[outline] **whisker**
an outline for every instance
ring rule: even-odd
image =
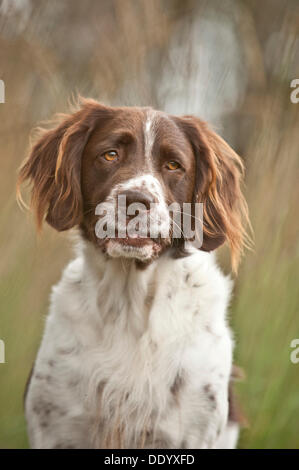
[[[193,218],[198,220],[198,221],[202,222],[202,220],[197,217],[192,215],[193,214],[189,214],[183,211],[176,211],[174,210],[173,212],[182,214],[187,215]]]

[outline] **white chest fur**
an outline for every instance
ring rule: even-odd
[[[129,260],[111,259],[107,260],[87,244],[77,259],[68,265],[59,284],[54,287],[45,332],[36,362],[26,402],[26,412],[31,443],[35,447],[98,447],[109,446],[138,447],[213,447],[227,422],[227,390],[232,361],[232,340],[225,316],[232,283],[221,274],[214,261],[214,255],[193,250],[190,256],[176,260],[165,254],[143,270],[136,268],[135,263]]]

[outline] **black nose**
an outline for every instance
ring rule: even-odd
[[[154,197],[149,194],[140,192],[141,191],[133,190],[128,190],[121,193],[121,195],[126,197],[126,207],[128,208],[129,205],[133,203],[139,203],[143,204],[146,208],[148,210],[150,210],[150,204],[155,202],[154,201]]]

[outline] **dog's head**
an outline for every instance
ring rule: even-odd
[[[72,114],[62,116],[60,122],[54,129],[43,131],[20,171],[19,184],[28,179],[32,182],[32,206],[36,215],[38,227],[41,227],[44,216],[49,224],[60,232],[79,225],[82,235],[110,256],[130,257],[143,262],[148,262],[170,247],[181,250],[183,242],[188,238],[184,229],[174,230],[185,214],[183,203],[190,205],[189,219],[196,220],[194,205],[202,203],[203,226],[202,251],[212,251],[226,241],[230,244],[234,268],[236,267],[244,242],[244,223],[247,219],[247,209],[240,188],[243,167],[240,159],[228,145],[202,121],[192,116],[177,117],[149,108],[108,107],[91,100],[82,100],[80,109]],[[169,205],[176,208],[169,212]]]

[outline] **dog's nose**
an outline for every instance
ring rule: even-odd
[[[137,190],[128,190],[124,192],[121,195],[126,197],[126,207],[128,208],[130,204],[135,203],[139,203],[143,204],[146,208],[146,210],[150,210],[150,204],[154,202],[154,198],[150,194],[141,192]]]

